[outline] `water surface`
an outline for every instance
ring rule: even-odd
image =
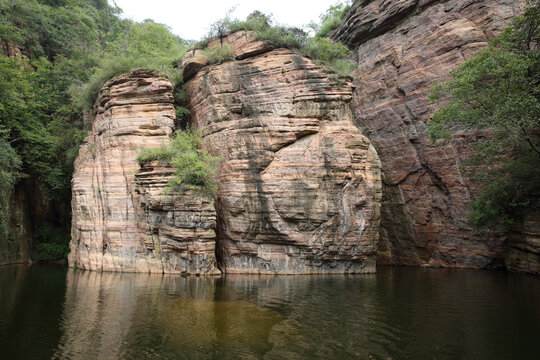
[[[378,268],[378,274],[349,276],[268,276],[184,277],[168,275],[122,274],[76,271],[54,266],[0,266],[0,359],[333,359],[538,359],[540,343],[540,278],[522,275],[456,269]]]

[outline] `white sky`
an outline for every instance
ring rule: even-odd
[[[109,3],[115,2],[123,11],[122,17],[138,21],[146,19],[152,19],[156,22],[168,25],[174,33],[187,40],[199,40],[208,33],[209,25],[215,21],[224,17],[228,9],[237,6],[232,17],[242,19],[255,10],[259,10],[266,14],[272,14],[275,22],[281,24],[301,27],[312,21],[319,22],[319,16],[330,6],[334,4],[339,0],[109,0]]]

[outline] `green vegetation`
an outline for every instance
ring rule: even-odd
[[[205,48],[211,38],[217,37],[221,39],[231,32],[241,30],[249,30],[254,31],[256,39],[270,42],[275,47],[280,47],[295,50],[302,55],[308,57],[325,66],[325,71],[347,78],[356,67],[356,63],[346,59],[352,53],[345,45],[333,42],[319,33],[314,37],[309,37],[307,32],[299,28],[275,25],[271,17],[258,11],[253,12],[243,21],[231,18],[231,10],[225,17],[212,24],[210,33],[206,39],[197,44],[197,48]],[[330,8],[325,15],[321,16],[322,25],[330,19],[337,19],[339,14],[339,20],[349,5],[339,4]],[[221,50],[217,47],[206,51],[217,53],[213,57],[211,63],[224,61],[232,58],[232,51],[230,55],[226,50]],[[226,48],[227,44],[222,44],[222,48]],[[310,26],[318,28],[319,24]],[[228,56],[223,55],[225,52]]]
[[[231,46],[227,44],[223,44],[222,46],[217,46],[203,51],[206,57],[209,64],[216,64],[224,62],[230,60],[234,59],[235,53]]]
[[[26,187],[26,179],[38,179],[41,199],[36,200],[58,205],[69,203],[71,195],[70,183],[73,169],[73,162],[88,125],[85,113],[91,106],[104,81],[113,76],[137,67],[150,68],[167,75],[176,82],[174,62],[180,59],[188,46],[186,42],[171,33],[166,26],[149,21],[137,23],[119,18],[120,9],[109,5],[106,0],[11,0],[0,2],[0,41],[5,41],[22,49],[24,57],[12,58],[0,55],[0,238],[5,238],[5,225],[9,219],[9,199],[15,186]],[[34,249],[37,253],[50,253],[57,244],[50,237]],[[179,106],[176,112],[185,117],[186,110]],[[40,228],[39,219],[35,219],[35,227]],[[60,223],[70,223],[64,219]]]
[[[523,16],[515,19],[489,46],[454,70],[449,79],[433,87],[430,99],[434,101],[445,101],[445,105],[434,113],[427,130],[432,139],[449,138],[453,132],[463,129],[489,129],[490,134],[478,142],[473,155],[461,168],[465,173],[482,186],[482,192],[471,205],[470,219],[475,228],[498,227],[505,228],[540,201],[540,52],[538,46],[540,42],[540,2],[531,0],[530,6]]]
[[[143,148],[138,152],[136,160],[140,165],[153,161],[157,161],[162,164],[170,164],[172,158],[174,154],[174,151],[170,145],[166,145],[162,144],[159,148]]]
[[[350,9],[351,5],[351,0],[348,1],[340,2],[336,4],[329,7],[325,13],[320,16],[321,23],[312,25],[312,26],[316,32],[316,37],[326,37],[335,29],[340,25],[346,12]]]
[[[166,192],[173,192],[186,190],[195,190],[207,194],[213,194],[216,190],[216,186],[214,181],[215,175],[215,168],[220,158],[209,155],[201,146],[201,135],[199,131],[189,128],[184,131],[176,131],[172,137],[171,143],[166,146],[164,145],[159,148],[145,148],[140,151],[137,157],[137,161],[142,165],[150,161],[157,161],[171,165],[175,170],[174,176],[170,180]]]
[[[46,262],[51,261],[57,261],[66,259],[69,252],[69,242],[70,238],[69,234],[65,234],[62,229],[46,226],[38,231],[34,240],[34,247],[32,253],[32,260],[37,261],[42,261]]]
[[[86,82],[73,84],[70,89],[70,93],[76,105],[81,109],[87,109],[91,107],[104,82],[112,77],[136,68],[146,68],[154,70],[170,78],[173,83],[181,81],[179,73],[174,67],[176,63],[180,61],[188,47],[187,43],[171,33],[167,27],[149,20],[139,24],[128,20],[122,20],[109,36],[112,40],[106,43],[105,48],[97,54],[97,63],[92,74]]]

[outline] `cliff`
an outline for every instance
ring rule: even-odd
[[[352,48],[359,65],[355,74],[353,103],[355,123],[371,140],[381,159],[383,166],[383,196],[381,222],[381,238],[377,260],[379,264],[421,265],[490,268],[503,268],[509,251],[504,234],[477,234],[467,224],[468,203],[479,190],[460,175],[458,166],[469,154],[470,144],[486,134],[469,132],[457,133],[447,145],[432,144],[425,132],[426,125],[436,105],[427,102],[427,96],[432,85],[485,45],[508,20],[519,14],[523,8],[523,1],[499,0],[451,0],[445,1],[423,0],[390,1],[385,0],[355,1],[341,25],[331,36]],[[517,257],[533,259],[533,255],[523,254]],[[520,248],[526,252],[532,249],[528,246]]]
[[[235,48],[237,61],[202,67],[205,63],[203,54],[195,51],[184,59],[184,79],[190,79],[186,84],[192,123],[201,130],[206,147],[222,158],[218,169],[219,189],[216,199],[218,237],[217,241],[218,255],[223,271],[230,272],[298,273],[362,273],[375,271],[375,255],[378,241],[379,205],[381,194],[379,159],[369,140],[354,127],[349,104],[352,98],[352,89],[349,83],[339,83],[311,61],[285,49],[274,49],[263,42],[254,40],[247,32],[232,33],[222,40]],[[212,46],[221,46],[216,41]]]
[[[174,170],[170,166],[162,165],[156,162],[144,164],[139,172],[135,173],[136,191],[140,196],[139,202],[144,212],[145,235],[144,240],[145,247],[161,254],[163,270],[166,273],[211,274],[219,274],[215,258],[216,226],[216,214],[213,199],[190,190],[180,193],[168,193],[164,191],[167,184]]]
[[[436,106],[426,100],[432,85],[481,48],[509,20],[523,11],[523,1],[493,0],[488,1],[370,0],[355,2],[331,37],[350,46],[358,63],[352,84],[324,72],[316,63],[287,49],[276,49],[266,42],[255,40],[250,32],[239,31],[208,43],[210,48],[226,43],[233,48],[235,60],[210,65],[203,51],[191,49],[181,62],[190,116],[188,122],[202,132],[204,148],[222,159],[217,170],[218,190],[213,200],[191,191],[166,195],[162,192],[174,170],[164,164],[152,163],[139,167],[134,158],[141,147],[155,147],[167,143],[176,126],[171,82],[154,73],[139,69],[106,82],[93,109],[92,126],[76,161],[73,182],[73,219],[70,264],[87,269],[201,274],[230,273],[269,273],[273,274],[354,273],[374,272],[376,264],[487,268],[539,273],[540,253],[537,209],[532,211],[507,234],[496,232],[478,234],[467,223],[468,204],[480,190],[460,174],[459,165],[469,156],[472,143],[490,134],[484,132],[460,131],[447,143],[432,143],[424,130]]]
[[[71,250],[69,257],[70,266],[94,270],[133,272],[215,273],[214,248],[206,245],[196,246],[200,234],[204,243],[212,239],[214,219],[212,204],[189,194],[174,194],[167,198],[160,193],[166,182],[171,170],[145,168],[140,171],[135,158],[140,147],[157,147],[167,143],[174,128],[175,115],[172,92],[173,88],[169,80],[148,70],[136,70],[109,80],[103,87],[94,106],[90,130],[75,162],[75,170],[72,183],[73,192],[72,207],[73,212]],[[198,232],[197,225],[202,222],[204,229]],[[194,204],[197,209],[191,214],[190,209]],[[178,220],[174,214],[187,217]]]
[[[312,62],[288,50],[276,50],[242,32],[226,37],[243,60],[207,66],[201,53],[194,52],[184,60],[183,72],[191,68],[193,78],[185,85],[193,125],[202,131],[205,148],[221,157],[218,173],[218,192],[215,201],[193,192],[164,195],[163,190],[172,173],[171,167],[153,162],[140,168],[134,158],[141,147],[155,147],[167,142],[174,127],[174,113],[171,82],[148,71],[136,71],[114,78],[105,84],[96,102],[91,129],[77,157],[73,182],[73,219],[70,264],[81,268],[97,270],[210,274],[217,273],[216,265],[224,272],[265,273],[357,273],[374,272],[378,236],[381,189],[379,159],[369,141],[353,126],[350,106],[352,91],[350,84],[337,83]]]

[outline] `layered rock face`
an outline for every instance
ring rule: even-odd
[[[521,222],[515,225],[508,237],[508,252],[506,258],[506,265],[509,270],[534,274],[540,274],[540,205],[538,205],[525,215]]]
[[[427,264],[438,266],[493,268],[503,267],[507,250],[504,237],[496,234],[477,235],[467,224],[467,204],[477,191],[459,172],[458,165],[468,156],[470,144],[485,135],[480,133],[459,133],[446,145],[432,144],[425,132],[426,124],[436,106],[426,101],[429,90],[435,81],[446,76],[469,56],[487,45],[487,41],[510,19],[520,14],[523,8],[523,1],[503,0],[451,0],[445,1],[423,0],[392,1],[388,0],[356,1],[343,23],[332,35],[333,39],[341,41],[354,49],[359,65],[355,74],[354,113],[356,124],[369,138],[377,150],[383,164],[383,188],[382,223],[378,262],[382,264]]]
[[[138,70],[114,78],[105,84],[97,99],[90,131],[81,147],[75,163],[75,169],[72,185],[73,190],[72,209],[73,214],[70,264],[84,269],[133,272],[187,272],[198,273],[215,272],[213,246],[202,245],[194,248],[189,245],[179,243],[183,230],[187,233],[185,241],[193,244],[201,233],[205,245],[211,237],[213,230],[198,232],[196,226],[190,228],[183,223],[190,221],[190,217],[207,219],[201,221],[205,227],[212,227],[214,218],[212,205],[191,195],[165,199],[158,193],[166,179],[152,180],[155,173],[148,169],[138,174],[136,184],[135,175],[140,170],[135,158],[140,147],[157,147],[167,143],[174,128],[175,114],[171,81],[145,70]],[[191,215],[189,210],[201,204],[205,214],[198,208]],[[180,220],[174,218],[177,211],[187,218]]]
[[[309,60],[285,49],[272,50],[259,42],[264,49],[260,51],[247,33],[236,33],[223,40],[235,48],[238,61],[202,67],[186,75],[186,69],[193,69],[198,63],[205,64],[197,52],[184,60],[184,79],[190,79],[186,85],[192,123],[202,131],[205,146],[222,159],[218,169],[217,220],[218,224],[217,255],[224,272],[279,273],[359,273],[375,271],[375,255],[378,241],[379,203],[381,197],[380,164],[375,149],[353,124],[350,106],[352,91],[350,84],[338,83]],[[251,53],[247,56],[234,44],[238,42]]]
[[[137,192],[140,196],[140,203],[144,212],[146,228],[144,241],[145,247],[161,254],[164,273],[215,274],[221,274],[216,265],[215,252],[216,232],[215,234],[216,216],[213,199],[190,190],[180,193],[169,193],[164,190],[174,170],[170,167],[153,162],[145,165],[135,176],[137,187]]]

